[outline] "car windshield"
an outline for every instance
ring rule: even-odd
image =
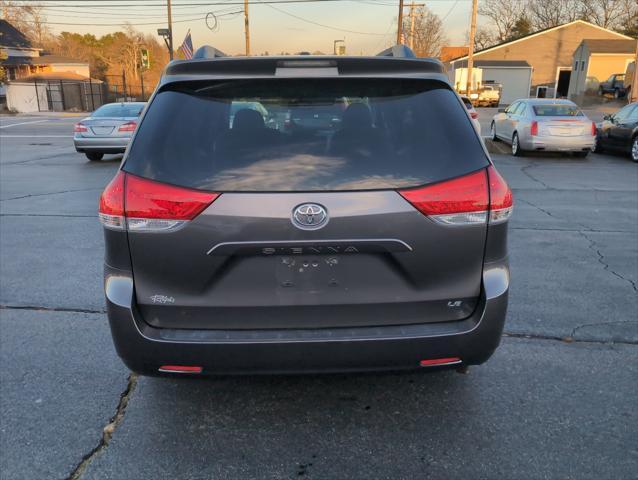
[[[130,173],[165,182],[193,188],[218,191],[302,191],[365,190],[416,186],[457,176],[487,166],[487,159],[473,128],[452,90],[443,83],[423,80],[321,79],[275,79],[269,80],[195,82],[171,84],[157,94],[140,126],[123,168]]]
[[[103,106],[99,108],[93,112],[92,117],[136,117],[140,115],[144,105],[136,104],[129,104],[123,103],[121,104],[108,104]]]
[[[578,116],[582,116],[583,114],[576,105],[562,104],[549,104],[547,105],[533,105],[534,112],[536,116],[566,116],[571,117]]]

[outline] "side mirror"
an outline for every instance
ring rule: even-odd
[[[504,108],[499,108],[498,111],[498,113],[506,113],[506,109]]]

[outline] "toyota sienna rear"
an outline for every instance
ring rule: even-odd
[[[100,219],[105,228],[105,289],[110,325],[118,353],[132,370],[146,374],[219,374],[345,371],[461,366],[484,363],[499,344],[506,313],[509,278],[506,243],[512,196],[508,186],[494,168],[461,102],[450,86],[439,62],[425,59],[386,57],[204,58],[170,63],[152,98],[118,172],[100,198]]]

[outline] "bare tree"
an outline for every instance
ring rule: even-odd
[[[495,38],[495,36],[491,30],[485,27],[478,27],[475,36],[475,41],[474,47],[475,51],[481,50],[489,47],[499,42]]]
[[[528,7],[529,15],[530,19],[535,30],[540,30],[553,27],[576,20],[585,16],[585,14],[582,0],[530,0]]]
[[[479,4],[478,13],[489,20],[489,25],[494,43],[504,42],[512,37],[512,32],[518,20],[523,16],[526,6],[526,2],[522,0],[483,0]]]
[[[413,48],[417,56],[422,57],[435,57],[439,55],[441,48],[447,40],[445,36],[441,19],[426,6],[415,9],[414,30],[414,43]],[[407,33],[411,31],[409,17],[404,17],[403,31]]]
[[[50,30],[46,23],[46,17],[44,14],[44,6],[37,4],[22,4],[7,0],[0,0],[0,9],[2,12],[2,17],[20,31],[37,46],[41,46],[47,41],[51,34]]]
[[[586,18],[590,22],[605,28],[613,28],[617,25],[623,13],[623,1],[615,0],[582,0],[582,4],[583,18]],[[636,6],[636,1],[632,3]]]

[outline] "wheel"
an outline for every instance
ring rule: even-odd
[[[637,136],[633,138],[631,146],[631,150],[630,155],[631,159],[635,162],[638,162],[638,136]]]
[[[102,159],[104,154],[99,152],[87,152],[85,154],[89,161],[98,161]]]
[[[520,146],[518,133],[514,132],[516,133],[513,134],[511,147],[513,156],[522,156],[522,150]]]
[[[619,99],[620,97],[620,91],[617,89],[615,89],[613,95],[614,99]]]
[[[500,140],[496,134],[496,131],[495,122],[491,122],[490,130],[491,138],[494,142],[496,142],[500,141]]]
[[[601,86],[598,90],[598,94],[599,96],[603,96],[604,95],[604,91],[602,87]]]
[[[574,156],[578,158],[586,158],[589,153],[589,151],[585,150],[587,151],[579,151],[573,152]]]

